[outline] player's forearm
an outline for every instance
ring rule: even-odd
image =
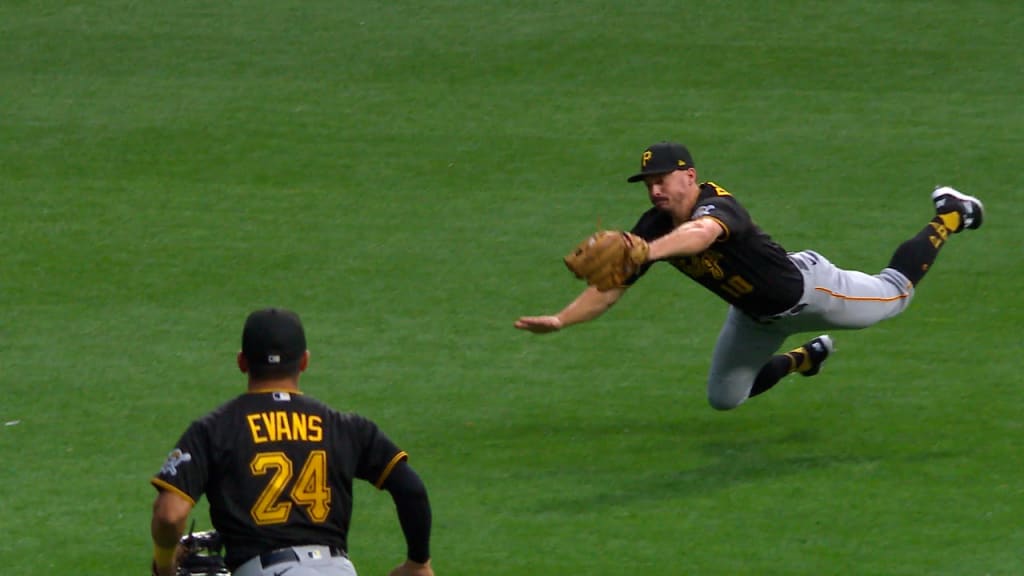
[[[154,573],[160,576],[166,576],[175,574],[175,557],[180,537],[184,531],[186,522],[193,503],[173,492],[161,490],[154,502],[151,524],[151,534],[154,545],[154,558],[153,565]]]
[[[617,289],[601,292],[593,287],[589,287],[572,302],[556,315],[560,322],[562,328],[591,320],[601,315],[619,300],[625,289]]]
[[[648,261],[654,261],[683,256],[687,256],[700,253],[712,245],[722,232],[721,227],[715,220],[705,218],[684,223],[669,233],[649,243]]]
[[[391,493],[399,520],[407,545],[407,557],[409,561],[418,564],[428,563],[430,558],[429,548],[432,518],[432,513],[426,488],[418,474],[407,463],[401,462],[392,472],[382,487]]]
[[[183,532],[183,526],[179,528],[177,525],[153,522],[151,531],[154,544],[161,548],[175,548]]]
[[[157,576],[164,576],[174,574],[176,570],[176,555],[177,545],[184,528],[184,521],[179,525],[161,520],[160,518],[154,517],[151,524],[151,533],[154,544],[153,574]]]

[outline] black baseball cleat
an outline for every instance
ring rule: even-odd
[[[813,376],[819,373],[824,362],[834,350],[833,341],[829,335],[821,335],[809,341],[792,352],[802,352],[805,358],[801,365],[797,370],[802,376]]]
[[[943,186],[935,189],[932,194],[932,200],[935,205],[937,214],[943,214],[955,211],[959,213],[961,218],[961,226],[953,233],[958,233],[966,229],[977,229],[982,225],[984,208],[982,202],[975,197],[964,194],[949,186]]]

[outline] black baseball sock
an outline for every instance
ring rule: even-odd
[[[755,379],[749,395],[751,397],[764,393],[775,385],[785,376],[794,371],[804,363],[806,355],[801,348],[784,354],[775,355],[762,367]]]
[[[954,212],[937,216],[915,236],[901,244],[894,253],[888,266],[904,274],[915,287],[920,282],[935,260],[939,251],[946,241],[950,232],[956,229],[959,224],[959,214]]]

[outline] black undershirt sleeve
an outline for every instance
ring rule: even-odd
[[[419,475],[404,461],[396,465],[380,488],[390,492],[396,507],[397,515],[407,543],[407,555],[410,560],[422,563],[427,561],[430,557],[429,545],[432,515],[426,488]]]

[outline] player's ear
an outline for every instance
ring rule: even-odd
[[[247,360],[243,353],[239,352],[236,359],[239,370],[243,373],[248,373],[249,369]]]
[[[304,372],[307,369],[311,354],[307,349],[300,360],[299,367],[300,372]]]

